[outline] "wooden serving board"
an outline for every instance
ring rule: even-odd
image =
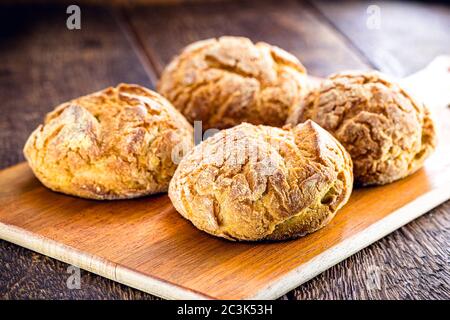
[[[230,242],[210,236],[198,230],[174,210],[167,195],[158,195],[139,199],[105,202],[81,199],[52,192],[42,186],[25,163],[3,170],[0,174],[0,238],[136,288],[166,298],[205,299],[272,299],[278,297],[450,198],[450,109],[446,105],[450,100],[445,95],[450,87],[448,68],[450,64],[448,57],[433,62],[427,69],[405,80],[405,85],[415,89],[429,101],[438,122],[439,146],[424,168],[406,179],[384,186],[354,190],[349,202],[326,227],[308,236],[295,240],[283,242],[243,243]]]

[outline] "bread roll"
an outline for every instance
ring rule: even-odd
[[[353,158],[355,181],[361,185],[379,185],[386,184],[410,175],[421,167],[424,161],[435,147],[435,128],[426,106],[416,101],[397,85],[378,72],[346,72],[333,75],[324,81],[319,88],[311,91],[297,108],[293,110],[287,122],[293,125],[311,119],[334,135],[345,147]]]
[[[193,147],[193,129],[183,116],[165,99],[155,92],[137,85],[121,84],[114,88],[109,88],[62,104],[46,116],[44,124],[40,125],[30,136],[24,148],[24,154],[36,176],[43,184],[52,190],[85,198],[98,199],[118,199],[131,198],[166,191],[176,166],[171,156],[175,148],[189,149]]]
[[[172,102],[174,106],[182,112],[191,123],[195,121],[202,121],[203,129],[215,128],[220,129],[227,128],[245,122],[278,126],[283,126],[291,108],[298,103],[306,85],[306,71],[300,62],[292,55],[277,47],[261,42],[253,44],[248,38],[223,36],[217,39],[210,39],[193,43],[185,48],[179,56],[175,57],[162,74],[158,87],[158,91]]]
[[[311,120],[295,127],[276,128],[267,126],[257,126],[245,123],[220,132],[198,145],[182,159],[169,186],[169,196],[178,212],[193,223],[196,227],[213,235],[231,240],[282,240],[302,236],[317,230],[326,225],[347,201],[351,193],[353,181],[351,159],[343,147],[328,133]]]

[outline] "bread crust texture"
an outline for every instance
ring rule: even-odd
[[[352,190],[353,180],[351,158],[342,145],[328,133],[312,121],[308,121],[295,127],[287,126],[282,129],[263,125],[256,126],[246,123],[222,131],[200,143],[182,159],[169,186],[169,196],[177,211],[201,230],[213,235],[231,240],[253,241],[264,240],[283,240],[299,237],[315,231],[325,226],[348,200]]]
[[[379,72],[373,71],[364,72],[360,71],[337,73],[324,80],[320,87],[309,92],[298,106],[292,110],[287,123],[294,125],[305,121],[309,119],[314,121],[331,133],[340,141],[350,154],[353,160],[355,181],[358,185],[381,185],[393,182],[409,175],[421,168],[425,160],[435,148],[436,142],[435,126],[427,107],[414,99],[397,84]]]
[[[284,125],[291,108],[299,103],[302,94],[306,92],[307,83],[306,70],[296,57],[277,47],[261,42],[254,44],[248,38],[224,36],[216,39],[209,39],[196,42],[183,49],[180,55],[174,58],[165,69],[158,84],[158,91],[170,101],[183,113],[190,122],[201,121],[204,131],[211,128],[220,129],[228,128],[243,122],[255,124],[262,124],[280,127]]]
[[[193,147],[193,128],[181,114],[164,98],[155,92],[137,85],[121,84],[62,104],[46,115],[45,120],[30,136],[24,147],[24,155],[37,178],[47,187],[55,191],[84,198],[97,199],[127,199],[167,191],[169,182],[177,166],[176,152],[183,153],[177,149],[188,151]]]

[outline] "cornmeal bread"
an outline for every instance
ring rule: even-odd
[[[109,88],[62,104],[47,115],[44,122],[30,136],[24,148],[24,154],[36,176],[44,185],[55,191],[86,198],[99,199],[116,199],[131,198],[166,191],[177,164],[172,159],[174,153],[182,149],[187,150],[193,147],[193,128],[180,113],[165,99],[157,93],[137,85],[121,84],[114,88]]]
[[[298,103],[307,86],[305,69],[295,57],[280,48],[261,42],[254,44],[248,38],[224,36],[217,39],[210,39],[196,42],[186,47],[179,56],[175,57],[162,74],[158,87],[158,91],[183,113],[190,122],[202,121],[203,129],[215,128],[219,129],[228,128],[243,122],[276,126],[283,126],[290,111]]]
[[[294,127],[287,126],[283,129],[260,125],[258,126],[246,123],[222,131],[199,144],[182,159],[169,186],[169,196],[178,212],[200,229],[213,235],[233,240],[279,240],[293,238],[310,233],[326,225],[334,216],[337,210],[346,203],[351,193],[353,182],[351,158],[339,142],[311,120]]]
[[[425,160],[436,146],[435,128],[427,107],[416,101],[395,83],[389,80],[379,72],[344,72],[330,76],[319,88],[311,91],[297,108],[293,109],[287,123],[294,125],[310,119],[314,121],[331,133],[342,143],[353,159],[355,181],[361,185],[382,185],[406,177],[419,169]]]

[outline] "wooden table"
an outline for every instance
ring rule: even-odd
[[[0,6],[0,169],[24,160],[21,150],[26,139],[47,112],[60,102],[122,82],[136,83],[153,88],[165,64],[185,45],[195,40],[227,34],[248,36],[254,40],[262,40],[282,47],[299,57],[312,75],[321,76],[344,69],[360,69],[375,68],[397,77],[403,77],[422,68],[438,54],[450,54],[450,8],[443,5],[399,2],[377,2],[377,7],[370,6],[372,2],[309,2],[276,0],[240,2],[231,1],[206,4],[193,4],[128,8],[109,8],[81,6],[81,30],[67,30],[66,25],[66,6]],[[450,299],[449,245],[450,241],[450,205],[449,201],[287,294],[281,299]],[[155,297],[84,271],[81,272],[81,289],[68,289],[66,283],[69,276],[68,265],[0,240],[0,298],[7,299],[43,298],[48,299],[154,299]],[[374,287],[368,285],[370,270],[380,270],[379,283]],[[381,20],[372,20],[377,13]]]

